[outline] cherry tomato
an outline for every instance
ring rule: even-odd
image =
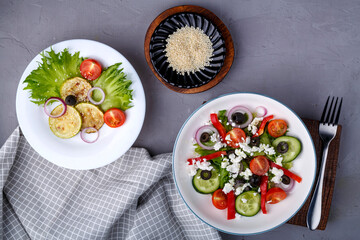
[[[285,199],[287,195],[284,190],[278,187],[274,187],[269,190],[266,195],[266,201],[271,204],[275,204]]]
[[[264,156],[260,155],[255,157],[250,161],[250,169],[253,174],[260,175],[260,176],[265,174],[269,169],[269,160]]]
[[[287,124],[284,120],[280,119],[275,119],[277,120],[272,120],[268,125],[268,131],[271,136],[276,138],[281,136],[285,134],[287,130]]]
[[[108,110],[107,110],[104,115],[104,122],[110,127],[115,128],[119,127],[124,124],[126,117],[124,113],[124,112],[119,109],[115,108],[113,108]]]
[[[231,147],[235,148],[239,148],[239,143],[242,143],[246,141],[246,135],[244,131],[240,128],[233,128],[232,130],[227,133],[225,138],[226,142],[226,144],[230,146]],[[230,139],[230,140],[227,139],[231,138]]]
[[[98,78],[101,74],[102,69],[100,63],[97,61],[93,59],[86,59],[81,63],[80,68],[81,75],[85,78],[89,80],[94,80]]]
[[[219,189],[215,191],[212,196],[212,202],[215,207],[219,209],[223,209],[227,208],[227,198],[226,194],[221,190],[223,189]]]

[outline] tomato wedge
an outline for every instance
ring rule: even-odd
[[[114,128],[121,127],[119,126],[123,125],[126,119],[125,113],[119,109],[117,108],[113,108],[108,110],[107,110],[104,115],[104,121],[109,127]]]
[[[227,133],[225,138],[226,142],[226,144],[230,146],[231,147],[235,148],[239,148],[239,143],[241,143],[245,142],[246,138],[246,133],[240,128],[233,128],[232,130]],[[231,140],[228,140],[229,139]]]
[[[253,174],[259,175],[261,176],[265,174],[269,169],[269,161],[265,156],[261,155],[254,157],[250,162],[250,169]]]
[[[279,137],[285,134],[287,130],[287,124],[284,120],[280,119],[278,119],[270,121],[267,128],[270,135],[275,138]]]
[[[93,59],[87,59],[83,61],[80,66],[80,72],[83,77],[89,80],[94,80],[98,78],[101,74],[102,70],[101,66],[99,62]]]
[[[226,194],[221,190],[223,189],[219,189],[215,191],[212,196],[212,202],[215,207],[222,210],[227,208],[227,198]]]
[[[273,187],[275,188],[271,188],[266,194],[266,202],[270,204],[275,204],[285,199],[287,195],[286,196],[286,192],[282,189],[278,187]]]

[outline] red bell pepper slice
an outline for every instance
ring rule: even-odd
[[[273,167],[283,170],[284,174],[289,177],[298,182],[299,184],[302,180],[303,179],[299,176],[295,174],[283,167],[271,161],[269,161],[270,165],[270,167],[275,168]]]
[[[263,134],[265,129],[266,123],[270,120],[274,118],[274,116],[272,115],[270,115],[264,118],[263,119],[258,130],[253,136],[253,137],[257,137]]]
[[[265,176],[265,175],[261,177],[260,187],[261,195],[261,207],[263,214],[267,214],[266,205],[266,197],[268,181],[268,176]]]
[[[190,158],[186,161],[188,161],[188,165],[192,165],[193,164],[193,160],[203,162],[203,161],[207,161],[224,155],[227,155],[227,152],[225,151],[220,151],[207,155],[201,157],[191,158]]]
[[[216,113],[212,113],[211,115],[210,113],[210,119],[214,127],[216,128],[220,135],[221,139],[222,142],[225,143],[226,131],[223,125],[219,122],[218,117]]]
[[[232,192],[227,193],[227,219],[230,220],[235,218],[235,196],[234,191],[230,191]]]

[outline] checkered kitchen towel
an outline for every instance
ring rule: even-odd
[[[9,138],[0,151],[2,202],[1,212],[2,220],[0,227],[0,239],[130,239],[220,239],[218,232],[203,223],[185,206],[176,189],[171,172],[171,154],[164,154],[151,158],[145,149],[137,148],[132,148],[118,160],[100,169],[81,171],[65,169],[50,163],[33,150],[22,134],[18,127]]]

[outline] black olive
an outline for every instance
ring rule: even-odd
[[[290,179],[288,176],[284,175],[283,175],[281,179],[282,183],[286,185],[289,185],[291,180]]]
[[[253,158],[247,157],[244,159],[242,160],[249,165],[252,159]]]
[[[207,180],[211,178],[212,174],[212,172],[208,170],[202,170],[200,174],[200,175],[203,180]]]
[[[250,144],[249,144],[252,148],[254,146],[259,147],[260,143],[260,137],[252,137],[250,141]]]
[[[227,150],[227,155],[229,156],[231,154],[235,154],[235,149],[230,149],[232,150]]]
[[[282,154],[287,152],[289,148],[289,145],[285,142],[280,142],[277,146],[276,148],[277,152]]]
[[[206,132],[205,132],[203,133],[202,133],[200,137],[200,141],[203,143],[208,142],[210,139],[210,134]]]
[[[260,184],[260,176],[254,174],[250,177],[249,182],[252,187],[258,187]]]
[[[235,189],[244,185],[246,182],[243,178],[237,178],[234,183],[234,187]]]
[[[252,189],[250,188],[252,187],[248,186],[244,189],[244,192],[249,191]]]
[[[235,122],[237,124],[241,124],[245,123],[247,119],[245,115],[244,114],[239,112],[234,112],[236,113],[232,114],[231,118],[233,122]]]
[[[72,106],[76,104],[77,100],[75,96],[73,95],[68,95],[65,99],[65,103],[68,105]]]

